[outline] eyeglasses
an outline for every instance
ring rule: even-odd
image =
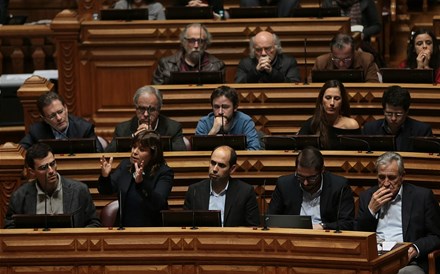
[[[320,179],[321,173],[319,173],[315,175],[305,177],[305,176],[300,175],[296,172],[295,171],[295,176],[300,183],[302,183],[306,181],[306,180],[310,183],[314,183]]]
[[[337,63],[341,62],[345,63],[349,63],[353,60],[352,59],[351,57],[344,58],[340,58],[332,57],[331,59],[332,61]]]
[[[59,110],[54,113],[53,113],[46,117],[47,119],[52,120],[56,119],[57,115],[62,115],[64,113],[65,109],[66,108],[63,108]]]
[[[221,108],[225,110],[231,108],[231,105],[225,104],[221,104],[223,105],[213,105],[213,109],[216,110],[220,109]]]
[[[387,179],[391,182],[393,182],[397,180],[400,176],[398,175],[390,175],[380,174],[376,177],[378,177],[378,180],[382,182],[386,180]]]
[[[52,168],[53,168],[57,165],[56,160],[53,160],[53,161],[44,165],[38,167],[37,169],[41,171],[43,171],[48,170],[49,166]]]
[[[405,115],[405,113],[401,112],[384,112],[384,115],[388,117],[390,117],[397,116],[395,117],[399,118]]]
[[[274,48],[274,46],[270,46],[272,47],[258,48],[254,48],[255,52],[260,53],[264,52],[263,51],[263,49],[266,53],[271,52],[272,52],[272,51]]]
[[[193,45],[197,42],[199,45],[203,45],[205,44],[207,40],[206,39],[196,38],[184,38],[185,41],[187,41],[187,43]]]
[[[148,106],[149,107],[140,106],[136,106],[136,111],[137,111],[142,114],[146,112],[153,113],[158,111],[158,109],[154,107]]]

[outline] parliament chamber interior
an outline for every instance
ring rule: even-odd
[[[9,12],[15,16],[25,16],[32,24],[0,26],[0,194],[0,227],[2,227],[11,194],[29,178],[24,167],[25,150],[17,144],[34,122],[41,121],[35,101],[46,91],[55,91],[64,97],[70,113],[92,122],[97,135],[110,142],[116,125],[134,116],[133,94],[139,87],[151,84],[154,71],[160,58],[173,54],[179,47],[179,34],[187,23],[204,23],[214,38],[207,51],[225,62],[225,84],[236,89],[239,95],[239,110],[251,116],[257,129],[264,136],[293,136],[313,113],[322,83],[307,83],[307,78],[316,57],[329,51],[329,42],[336,33],[350,33],[350,17],[294,18],[203,19],[110,21],[94,20],[94,15],[114,4],[114,0],[10,0]],[[54,229],[46,232],[36,229],[0,230],[0,273],[308,273],[397,273],[397,269],[406,264],[408,244],[403,243],[389,253],[378,256],[375,233],[345,231],[341,233],[272,228],[267,232],[257,228],[130,228],[123,230],[105,227],[85,229]],[[396,67],[406,57],[406,45],[410,31],[418,27],[430,28],[440,38],[440,4],[434,1],[376,0],[376,5],[382,16],[382,32],[372,37],[372,45],[390,67]],[[281,40],[283,52],[295,56],[302,77],[300,83],[236,84],[234,79],[240,59],[249,55],[249,38],[263,30],[276,33]],[[260,212],[267,208],[278,177],[293,173],[298,152],[295,148],[279,150],[238,151],[238,168],[232,176],[254,186]],[[162,114],[182,123],[184,136],[190,141],[200,117],[211,112],[210,94],[219,84],[157,86],[163,94]],[[322,150],[326,170],[348,179],[358,207],[359,194],[377,183],[375,161],[384,151],[353,150]],[[172,210],[182,210],[188,185],[207,178],[210,151],[164,151],[166,162],[174,171],[174,182],[168,202]],[[99,194],[97,188],[102,153],[56,154],[58,170],[62,175],[86,183],[98,212],[118,197]],[[440,203],[440,142],[431,144],[438,149],[430,152],[400,152],[405,162],[405,182],[431,189]],[[381,83],[344,83],[349,96],[351,115],[360,125],[383,117],[382,92],[391,84]],[[397,83],[411,92],[410,117],[431,124],[434,136],[440,134],[440,93],[437,84]],[[113,169],[130,153],[103,153],[113,157]],[[301,7],[319,7],[318,1],[300,0]],[[224,0],[225,8],[238,6],[238,0]],[[171,5],[172,0],[160,0],[165,7]],[[304,38],[307,38],[307,52],[304,56]]]

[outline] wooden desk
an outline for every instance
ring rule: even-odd
[[[104,228],[88,229],[56,229],[46,232],[27,229],[11,230],[0,230],[2,236],[0,240],[0,273],[7,273],[130,273],[222,273],[314,273],[357,273],[361,274],[372,273],[397,273],[398,269],[407,264],[407,250],[410,244],[401,244],[396,249],[381,256],[377,256],[376,239],[374,233],[344,231],[339,234],[330,232],[295,229],[271,229],[267,231],[250,228],[200,228],[196,230],[180,228],[129,228],[121,231]]]

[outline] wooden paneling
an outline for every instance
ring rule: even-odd
[[[363,274],[372,273],[397,273],[398,269],[407,264],[407,250],[410,244],[406,243],[399,245],[392,251],[380,256],[377,253],[375,233],[345,231],[341,233],[296,229],[281,229],[271,228],[268,232],[255,228],[201,228],[194,230],[187,228],[128,228],[121,230],[102,228],[88,228],[86,229],[55,229],[47,232],[28,230],[0,230],[2,236],[0,242],[0,273],[131,273],[195,274],[200,273],[212,274],[227,273],[270,273],[274,274],[297,273],[318,273],[322,274],[339,273]]]

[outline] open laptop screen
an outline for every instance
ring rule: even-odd
[[[131,137],[115,137],[116,143],[116,152],[129,152],[131,151],[132,139]],[[160,136],[160,138],[162,146],[163,151],[172,151],[172,140],[170,136]]]
[[[311,216],[289,215],[274,215],[269,214],[265,215],[262,215],[262,224],[264,227],[264,222],[265,220],[267,226],[269,227],[292,228],[298,228],[311,229],[313,228],[311,218]]]
[[[192,138],[192,151],[211,151],[215,148],[221,145],[226,145],[231,147],[236,150],[246,150],[246,135],[193,135]]]
[[[409,69],[387,68],[381,68],[380,71],[382,75],[382,79],[383,83],[425,83],[429,84],[434,83],[434,73],[433,69]]]
[[[196,7],[174,6],[168,6],[165,10],[166,15],[166,19],[180,19],[184,20],[189,19],[187,20],[202,19],[212,19],[213,17],[213,10],[212,6],[202,7]]]
[[[344,83],[351,82],[365,82],[363,70],[351,69],[336,69],[334,70],[313,70],[311,71],[312,75],[312,82],[325,82],[331,80],[339,80],[339,81]]]
[[[279,136],[275,136],[267,135],[263,137],[263,141],[265,145],[265,150],[300,150],[308,146],[312,146],[320,149],[319,142],[319,135],[299,135]]]
[[[221,72],[219,71],[202,71],[198,72],[194,71],[188,72],[179,72],[175,71],[177,72],[171,72],[170,77],[170,84],[219,84],[223,83],[223,77]]]
[[[16,214],[12,216],[16,228],[45,228],[47,223],[47,228],[69,228],[73,227],[73,219],[71,214],[57,214],[53,215],[47,214]]]
[[[278,10],[277,6],[266,6],[262,7],[231,7],[228,11],[231,18],[274,18],[278,17]]]
[[[149,18],[149,10],[145,8],[141,8],[143,9],[104,9],[100,11],[100,16],[101,20],[123,20],[127,21],[136,20],[148,20]]]
[[[219,210],[162,210],[162,221],[164,227],[187,227],[191,226],[212,227],[221,227],[221,211]]]
[[[68,153],[72,155],[76,153],[96,153],[96,138],[70,138],[68,139],[40,139],[38,143],[44,143],[48,145],[52,148],[54,154],[66,154]]]
[[[312,7],[310,8],[293,8],[291,12],[291,16],[294,17],[315,17],[319,18],[326,17],[339,17],[341,16],[341,12],[339,8],[317,8]]]
[[[362,150],[367,151],[392,151],[396,150],[395,139],[395,135],[338,135],[339,143],[339,148],[342,150],[353,150],[357,151]]]

